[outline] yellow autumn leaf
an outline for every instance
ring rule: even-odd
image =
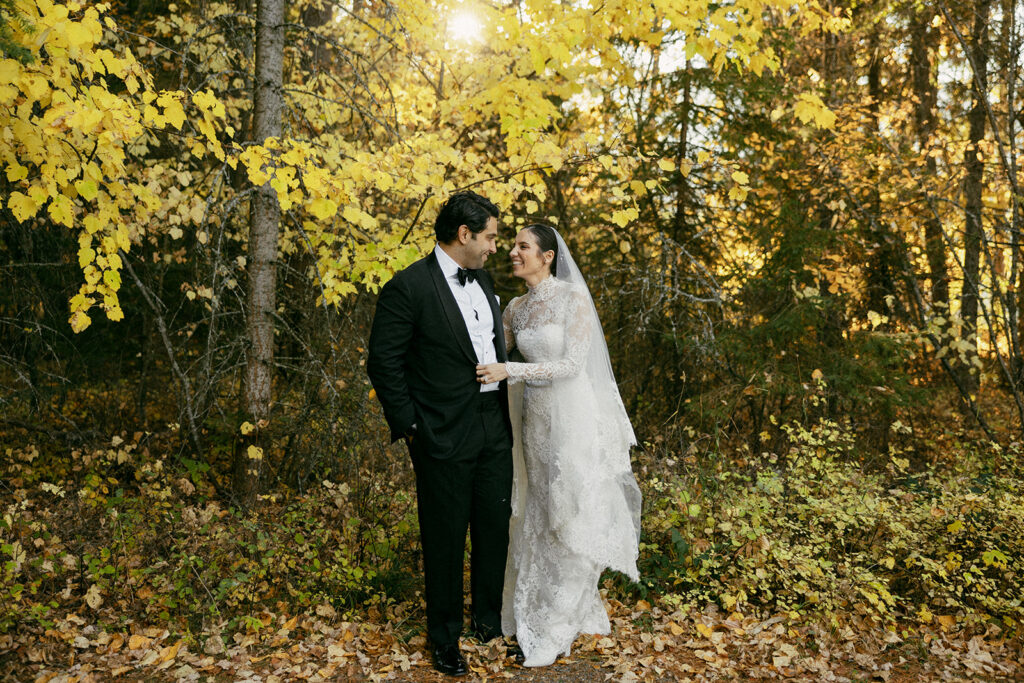
[[[658,166],[662,171],[669,172],[676,170],[676,165],[673,161],[666,159],[660,159],[658,162]]]
[[[119,272],[115,270],[105,270],[103,274],[103,281],[109,288],[115,291],[119,289],[121,284],[121,277]]]
[[[798,119],[805,124],[812,123],[818,128],[827,129],[833,128],[836,121],[836,116],[824,103],[816,93],[801,93],[794,107],[794,112]]]
[[[81,311],[75,311],[68,320],[73,332],[78,333],[86,329],[91,323],[90,317],[85,313]]]
[[[734,171],[731,175],[732,180],[738,184],[745,185],[749,183],[749,177],[747,173],[740,171]]]
[[[83,219],[83,225],[86,231],[86,234],[90,235],[94,234],[103,228],[103,224],[99,218],[96,215],[90,214]]]
[[[25,179],[28,174],[28,168],[19,164],[15,161],[8,165],[6,173],[8,181],[15,182]]]
[[[215,115],[223,116],[223,104],[219,102],[214,94],[210,89],[197,92],[192,95],[192,101],[200,110],[209,111]],[[218,105],[220,113],[217,113]]]
[[[101,58],[103,63],[107,70],[107,72],[113,75],[120,76],[124,74],[128,63],[127,61],[119,58],[109,51],[102,51]]]
[[[11,59],[0,59],[0,83],[15,83],[21,70],[21,65],[17,60]]]
[[[19,222],[24,222],[36,214],[40,205],[31,198],[31,197],[16,191],[11,193],[7,205]]]
[[[745,187],[738,185],[733,185],[728,192],[728,197],[737,202],[741,202],[745,200],[748,195],[748,191]]]
[[[84,269],[87,265],[91,264],[95,260],[96,254],[95,250],[90,247],[82,247],[78,253],[79,263],[80,267]]]
[[[270,178],[269,174],[262,170],[261,166],[261,162],[257,161],[256,164],[247,164],[247,174],[249,179],[252,184],[258,187],[264,185]]]
[[[254,445],[250,445],[247,449],[247,455],[250,460],[258,461],[263,459],[263,449],[259,447]]]
[[[241,434],[248,436],[256,430],[256,426],[247,421],[246,421],[241,424],[240,429]]]
[[[331,217],[337,213],[338,206],[334,201],[328,198],[320,198],[313,200],[310,205],[310,212],[316,217],[321,220],[325,220]]]
[[[30,98],[34,101],[42,101],[44,98],[49,99],[48,95],[51,91],[51,84],[44,78],[33,75],[23,75],[21,81],[21,90]]]
[[[98,195],[98,188],[95,182],[91,180],[80,180],[75,182],[75,187],[81,197],[87,201],[91,201]]]
[[[69,46],[73,48],[90,47],[97,37],[88,27],[81,23],[69,23],[65,25],[64,36]]]
[[[164,118],[173,126],[177,129],[181,129],[186,117],[182,105],[180,101],[176,99],[171,99],[165,106],[163,114]]]
[[[151,123],[155,125],[162,125],[163,121],[163,118],[156,107],[151,104],[146,104],[143,109],[143,120],[148,123]]]
[[[73,217],[71,200],[66,195],[59,195],[54,197],[47,209],[48,212],[53,220],[68,227],[73,227]]]
[[[293,147],[281,157],[281,162],[293,166],[301,166],[305,161],[305,154],[301,147]]]
[[[284,205],[284,200],[288,194],[288,179],[279,172],[272,177],[270,183],[271,187],[277,192],[279,201]],[[286,208],[283,205],[282,208]]]
[[[72,297],[69,303],[71,311],[73,312],[81,310],[87,310],[93,303],[92,299],[80,292]]]
[[[356,208],[350,205],[351,206],[346,206],[343,212],[343,218],[350,223],[354,223],[359,224],[361,216],[361,212]]]

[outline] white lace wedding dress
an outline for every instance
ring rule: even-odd
[[[516,635],[528,666],[545,666],[569,651],[578,633],[609,633],[610,624],[597,584],[604,568],[616,569],[637,581],[640,493],[630,468],[629,447],[636,441],[610,372],[604,338],[585,284],[549,277],[509,304],[503,317],[509,349],[517,346],[528,363],[506,363],[511,385],[525,384],[520,407],[514,392],[511,410],[516,432],[516,456],[511,537],[503,600],[503,632]]]

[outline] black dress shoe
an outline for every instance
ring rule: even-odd
[[[434,668],[441,673],[450,676],[465,676],[468,672],[467,664],[461,653],[458,644],[442,646],[435,646],[432,652],[434,663]]]
[[[506,656],[513,658],[515,663],[522,665],[525,661],[525,656],[520,646],[516,643],[509,643],[506,648]]]

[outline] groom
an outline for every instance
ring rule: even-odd
[[[467,666],[458,646],[463,623],[463,563],[467,526],[471,541],[471,589],[473,634],[483,642],[501,635],[501,603],[508,542],[512,477],[511,436],[505,383],[478,384],[476,365],[507,361],[500,311],[490,276],[481,267],[496,250],[499,210],[491,201],[471,191],[453,194],[442,207],[434,225],[438,244],[431,254],[396,274],[381,290],[371,331],[367,372],[383,407],[393,442],[403,437],[409,448],[415,473],[425,579],[427,626],[436,670],[448,675],[466,675]]]

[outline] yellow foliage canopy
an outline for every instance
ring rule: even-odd
[[[285,139],[256,140],[244,147],[228,144],[250,105],[238,80],[209,78],[200,92],[160,91],[121,38],[108,6],[24,0],[24,10],[36,32],[15,35],[39,57],[30,64],[0,59],[0,160],[14,189],[5,203],[20,222],[47,218],[78,233],[83,283],[70,303],[71,327],[78,332],[90,325],[89,309],[98,304],[110,319],[120,319],[121,254],[152,232],[180,240],[185,222],[205,223],[209,186],[192,185],[186,162],[242,167],[251,185],[269,185],[301,231],[283,230],[281,250],[307,249],[316,257],[315,272],[325,303],[336,303],[362,285],[373,290],[417,255],[418,232],[409,242],[407,206],[429,211],[436,201],[463,186],[481,189],[500,205],[515,206],[523,197],[542,203],[548,195],[546,176],[568,165],[598,164],[619,183],[606,222],[624,228],[640,216],[636,200],[650,189],[630,175],[646,158],[620,138],[620,131],[602,127],[566,135],[566,112],[584,112],[591,92],[608,97],[637,83],[637,66],[622,45],[636,44],[654,52],[684,36],[686,57],[698,57],[719,71],[728,64],[757,73],[778,68],[779,60],[764,39],[766,18],[834,30],[835,19],[812,1],[743,0],[724,10],[701,0],[655,0],[649,3],[606,2],[598,8],[535,1],[520,5],[474,7],[486,45],[436,29],[436,17],[454,15],[461,4],[403,0],[386,16],[368,15],[355,20],[343,13],[318,30],[373,65],[377,80],[339,69],[334,80],[312,77],[300,68],[288,68],[293,82],[286,87],[287,111],[302,112]],[[130,148],[144,159],[148,141],[164,130],[179,144],[179,162],[151,161],[142,168],[127,159]],[[152,22],[153,34],[176,42],[197,34],[200,21],[175,11]],[[222,41],[197,39],[195,57],[214,73],[229,73],[228,47]],[[816,95],[807,94],[796,103],[795,116],[819,126],[831,126],[835,118]],[[205,4],[205,18],[235,14],[230,4]],[[667,174],[690,169],[690,162],[663,159],[657,165]],[[742,200],[748,188],[736,175],[731,197]],[[147,42],[139,44],[136,53],[153,57],[159,48]],[[203,246],[210,235],[199,229],[196,239]]]

